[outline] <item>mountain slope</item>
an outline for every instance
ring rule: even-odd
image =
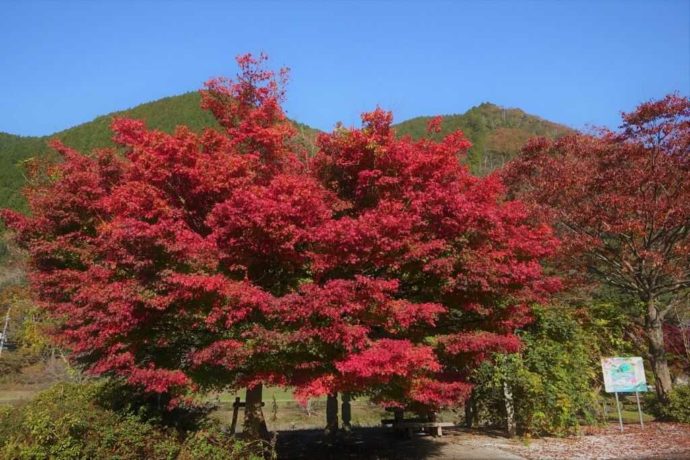
[[[9,207],[15,209],[24,209],[25,205],[24,200],[19,191],[21,187],[25,182],[22,169],[19,165],[25,160],[36,153],[43,153],[46,151],[45,142],[42,138],[36,137],[23,137],[0,132],[0,208]]]
[[[200,108],[200,95],[197,91],[180,95],[169,97],[140,105],[133,108],[98,117],[91,121],[48,136],[38,137],[23,137],[0,132],[0,208],[9,207],[20,210],[26,210],[26,203],[21,194],[21,189],[25,182],[21,163],[29,158],[47,154],[51,151],[47,146],[47,140],[56,138],[66,144],[82,152],[88,152],[94,148],[114,146],[111,139],[110,123],[113,117],[118,116],[144,120],[149,128],[158,129],[170,133],[179,125],[185,125],[198,133],[205,128],[219,126],[211,113]],[[304,143],[309,149],[312,145],[317,131],[305,125],[295,122]]]
[[[475,174],[485,174],[499,167],[519,153],[520,149],[529,138],[536,136],[544,136],[554,138],[573,132],[570,128],[526,113],[519,109],[506,109],[490,103],[483,103],[462,114],[442,116],[441,133],[431,135],[432,138],[438,139],[460,128],[471,141],[473,145],[469,152],[467,161]],[[409,135],[414,138],[430,136],[426,131],[427,123],[434,117],[418,117],[398,124],[396,130],[398,135]]]
[[[171,132],[179,125],[185,125],[198,132],[207,127],[219,127],[211,113],[200,108],[200,96],[197,91],[145,103],[130,109],[98,117],[91,121],[48,136],[38,137],[23,137],[0,132],[0,208],[9,207],[20,210],[26,210],[26,203],[20,191],[25,182],[21,163],[29,158],[49,154],[50,150],[47,146],[48,139],[55,138],[80,151],[87,152],[94,148],[112,146],[110,125],[113,115],[145,120],[150,128]],[[443,117],[442,132],[431,136],[437,138],[460,128],[473,143],[467,160],[474,173],[484,174],[498,167],[517,154],[526,140],[534,136],[558,137],[572,131],[567,127],[530,115],[518,109],[504,109],[491,103],[484,103],[460,115],[448,115]],[[427,136],[426,126],[431,117],[417,117],[394,126],[399,136],[409,135],[415,138]],[[301,134],[301,139],[308,149],[313,150],[315,137],[318,131],[303,124],[295,122]]]

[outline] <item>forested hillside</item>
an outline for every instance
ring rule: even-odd
[[[179,125],[184,125],[197,132],[207,127],[217,127],[218,125],[211,113],[200,108],[200,95],[197,91],[165,98],[140,105],[130,109],[101,116],[91,121],[48,136],[36,137],[24,137],[0,132],[0,208],[8,207],[21,210],[25,210],[25,202],[20,191],[25,181],[22,166],[22,162],[31,157],[48,154],[50,150],[47,145],[48,140],[54,138],[60,139],[63,143],[80,151],[88,151],[94,148],[112,146],[110,124],[113,117],[120,116],[144,120],[150,128],[171,132]],[[316,130],[300,123],[296,123],[308,148],[312,146]]]
[[[31,157],[49,154],[50,150],[46,142],[53,137],[59,139],[67,145],[81,151],[88,151],[94,148],[112,146],[110,124],[115,115],[145,120],[149,127],[169,132],[179,125],[185,125],[197,132],[206,127],[218,127],[217,123],[210,113],[200,108],[200,96],[198,92],[192,92],[143,104],[130,109],[101,116],[91,121],[48,136],[38,137],[23,137],[0,132],[0,208],[8,207],[25,211],[25,202],[20,192],[25,180],[21,163]],[[473,143],[468,158],[471,169],[478,174],[484,174],[500,166],[517,154],[527,139],[534,136],[560,137],[571,130],[567,127],[530,115],[519,109],[505,109],[490,103],[484,103],[460,115],[444,115],[441,132],[432,136],[438,138],[460,128]],[[425,116],[405,121],[395,126],[399,135],[409,135],[416,139],[427,135],[426,126],[431,117]],[[315,136],[318,131],[306,125],[295,122],[302,135],[302,140],[309,149],[313,149]]]
[[[468,154],[468,161],[473,171],[478,174],[484,174],[499,167],[519,153],[520,149],[529,138],[536,136],[544,136],[552,138],[558,138],[572,131],[570,128],[526,113],[520,109],[510,108],[503,108],[491,103],[484,103],[472,108],[463,114],[448,115],[443,117],[440,133],[431,135],[437,139],[451,132],[460,129],[468,136],[473,145]],[[424,116],[405,121],[396,126],[399,135],[409,135],[415,138],[427,136],[427,123],[434,117]]]

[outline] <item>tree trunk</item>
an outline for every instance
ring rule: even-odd
[[[343,393],[342,396],[341,412],[342,420],[342,427],[344,431],[349,432],[351,428],[351,415],[350,394],[348,393]]]
[[[514,408],[513,395],[512,390],[509,385],[505,380],[503,383],[504,400],[506,412],[506,429],[509,437],[514,437],[516,434],[516,428]]]
[[[338,428],[338,402],[337,393],[327,395],[326,410],[326,426],[325,433],[328,435],[333,435],[337,432]]]
[[[245,409],[244,428],[244,432],[250,439],[260,439],[269,440],[269,435],[262,409],[262,395],[263,385],[259,384],[251,388],[247,388],[246,393]]]
[[[650,307],[650,309],[654,308],[653,316],[648,313],[646,328],[646,333],[649,346],[649,356],[655,380],[655,387],[657,396],[661,403],[666,403],[668,400],[668,396],[672,388],[672,383],[665,350],[662,321],[658,319],[655,307]]]
[[[464,405],[465,413],[465,428],[472,428],[476,423],[477,413],[476,400],[474,391],[472,391],[471,395],[465,402],[465,407]]]

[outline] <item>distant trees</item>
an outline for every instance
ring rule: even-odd
[[[554,252],[556,241],[549,226],[534,221],[524,204],[507,200],[498,177],[476,178],[458,160],[470,144],[459,131],[439,141],[396,139],[391,128],[392,115],[379,109],[363,116],[362,129],[339,129],[318,139],[318,155],[310,161],[280,106],[286,73],[275,74],[261,67],[264,58],[239,57],[240,73],[235,80],[212,80],[202,92],[203,106],[212,112],[221,127],[197,134],[181,126],[172,135],[147,129],[141,121],[118,119],[112,125],[118,149],[102,149],[85,156],[57,142],[54,146],[64,161],[37,172],[27,192],[31,216],[5,210],[1,216],[30,254],[30,278],[35,295],[56,322],[53,336],[91,373],[117,376],[160,396],[173,407],[195,390],[248,387],[245,429],[258,437],[265,429],[261,407],[261,384],[293,385],[302,397],[339,392],[366,394],[388,406],[406,406],[424,413],[464,401],[470,389],[468,378],[473,368],[496,352],[516,351],[521,343],[513,331],[531,320],[530,304],[545,299],[559,284],[541,271],[540,260]]]
[[[595,135],[576,135],[566,137],[554,142],[543,139],[535,139],[525,147],[523,155],[510,165],[504,175],[516,196],[533,204],[553,223],[563,241],[563,261],[586,277],[594,276],[640,301],[635,317],[646,333],[649,357],[655,377],[657,394],[664,402],[672,387],[667,361],[663,330],[663,324],[670,311],[687,297],[690,286],[690,100],[677,95],[669,95],[663,99],[642,104],[634,111],[623,115],[623,126],[616,132],[604,130]]]

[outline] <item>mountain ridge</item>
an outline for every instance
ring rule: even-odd
[[[195,91],[151,101],[126,109],[99,116],[90,121],[44,136],[22,136],[0,131],[0,208],[8,207],[22,211],[26,211],[26,204],[21,194],[21,189],[25,182],[21,164],[31,157],[51,154],[46,141],[56,138],[76,150],[85,152],[95,148],[112,146],[110,124],[113,117],[122,116],[144,120],[149,128],[172,132],[176,126],[184,124],[194,131],[199,132],[205,128],[220,127],[211,113],[200,108],[200,94]],[[485,102],[460,114],[441,115],[443,121],[441,133],[429,135],[426,131],[427,122],[436,116],[420,116],[394,124],[398,136],[409,135],[414,138],[429,136],[437,138],[460,128],[473,143],[467,159],[471,169],[478,174],[484,174],[498,167],[518,153],[525,140],[536,135],[558,137],[574,130],[568,127],[514,108],[504,108],[492,103]],[[314,150],[314,139],[320,131],[300,122],[293,121],[300,133],[300,138],[307,148]]]

